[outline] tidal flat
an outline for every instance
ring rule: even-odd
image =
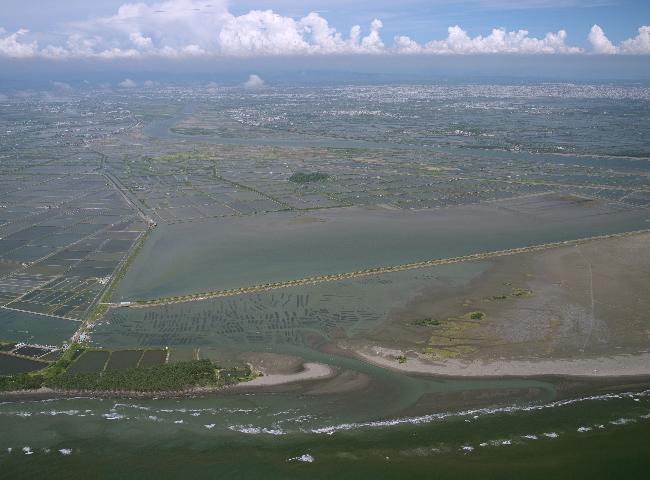
[[[646,233],[624,238],[614,238],[540,252],[527,253],[495,259],[472,281],[460,286],[438,286],[422,291],[404,306],[393,310],[381,327],[366,336],[365,358],[381,359],[381,346],[402,352],[390,356],[412,353],[413,358],[399,364],[382,362],[407,371],[470,376],[530,375],[551,374],[606,376],[646,374],[649,357],[650,308],[647,285],[650,279],[647,251],[650,247],[650,235]],[[424,318],[432,320],[427,323],[420,322]]]

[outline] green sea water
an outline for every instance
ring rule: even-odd
[[[650,462],[650,392],[592,396],[552,402],[536,402],[425,415],[353,421],[364,401],[357,398],[351,414],[335,406],[336,399],[302,397],[294,394],[254,394],[180,400],[119,400],[78,398],[61,400],[9,402],[0,405],[0,416],[3,427],[0,442],[0,477],[5,478],[33,478],[44,475],[50,478],[184,478],[496,478],[648,478]]]

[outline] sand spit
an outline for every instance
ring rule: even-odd
[[[402,351],[377,347],[370,347],[355,350],[356,354],[369,363],[382,367],[404,372],[439,376],[462,377],[525,377],[554,375],[572,377],[609,377],[642,376],[650,375],[650,353],[643,353],[636,355],[615,355],[607,357],[524,360],[500,360],[490,361],[480,360],[466,361],[455,359],[449,359],[442,361],[433,361],[422,356],[408,357],[402,364],[396,359],[402,355]]]
[[[329,378],[333,376],[335,372],[333,368],[325,364],[315,363],[304,363],[301,371],[293,373],[283,373],[271,374],[258,377],[248,382],[238,384],[232,388],[265,387],[314,380]]]

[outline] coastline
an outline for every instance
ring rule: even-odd
[[[411,357],[404,363],[399,363],[395,357],[402,352],[374,346],[380,353],[370,352],[366,349],[345,349],[363,361],[378,367],[396,371],[404,374],[443,379],[504,379],[556,378],[563,387],[563,393],[570,396],[573,390],[583,392],[597,386],[612,389],[632,385],[650,385],[650,353],[635,355],[574,359],[495,361],[497,362],[447,360],[443,362],[434,362]],[[198,387],[175,391],[140,391],[118,390],[105,391],[85,390],[57,390],[45,387],[38,389],[0,392],[0,401],[22,401],[80,397],[130,399],[188,398],[220,394],[240,394],[252,389],[260,392],[275,391],[278,386],[300,386],[312,382],[327,382],[338,377],[340,373],[337,368],[323,363],[305,362],[294,372],[271,371],[252,380],[231,385]],[[322,393],[336,393],[336,390]]]
[[[332,378],[336,373],[333,367],[321,363],[305,362],[294,372],[271,372],[267,374],[262,373],[254,379],[232,385],[195,387],[176,391],[148,391],[126,390],[60,390],[44,387],[33,390],[21,390],[0,392],[0,401],[4,401],[22,399],[26,400],[33,399],[66,398],[77,397],[114,398],[139,398],[144,399],[167,398],[185,398],[231,391],[246,388],[260,389],[293,383],[302,383],[317,380],[324,380]]]
[[[455,359],[449,359],[438,362],[423,358],[422,354],[415,357],[409,357],[401,364],[396,358],[404,354],[399,350],[375,347],[349,349],[359,358],[373,365],[409,374],[422,374],[439,377],[472,378],[534,377],[548,376],[605,378],[650,376],[650,353],[603,356],[587,358],[565,358],[526,360],[499,360],[495,361],[481,360],[464,361]]]

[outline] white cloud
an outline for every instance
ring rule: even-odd
[[[119,87],[124,88],[134,88],[138,85],[132,80],[127,78],[118,84]]]
[[[35,56],[38,49],[36,42],[27,43],[25,42],[21,42],[21,38],[25,36],[29,31],[25,29],[21,29],[13,33],[3,37],[7,32],[2,28],[0,28],[0,57],[21,58],[26,58]]]
[[[140,32],[133,32],[129,34],[129,38],[134,45],[139,48],[144,50],[148,50],[153,47],[153,43],[151,37],[147,37],[143,36]]]
[[[638,29],[639,34],[635,37],[622,42],[620,49],[623,53],[634,54],[650,54],[650,26],[643,26]]]
[[[485,54],[506,53],[529,54],[567,54],[580,53],[582,49],[565,45],[567,35],[564,30],[548,33],[545,37],[540,39],[529,36],[529,32],[525,30],[512,31],[508,32],[503,28],[493,29],[490,35],[470,37],[467,32],[458,26],[448,27],[448,35],[446,39],[432,41],[419,48],[407,37],[401,37],[400,45],[412,53],[449,54]]]
[[[69,93],[73,91],[73,89],[68,83],[56,81],[52,81],[50,82],[53,88],[59,92],[64,93]]]
[[[20,58],[39,57],[54,59],[79,58],[122,59],[135,59],[147,57],[177,58],[219,56],[246,57],[255,56],[333,54],[571,54],[584,52],[579,48],[567,44],[567,33],[563,30],[549,33],[540,38],[531,37],[527,30],[508,31],[497,27],[489,35],[473,37],[459,26],[449,27],[447,38],[420,43],[403,34],[396,36],[392,45],[386,45],[381,37],[382,20],[374,19],[365,34],[359,25],[353,26],[347,35],[338,31],[320,14],[313,12],[301,18],[280,15],[271,10],[252,10],[241,15],[235,15],[229,11],[227,0],[160,0],[153,2],[125,3],[113,15],[70,24],[64,30],[63,41],[39,47],[36,38],[23,29],[10,33],[0,29],[0,57]],[[599,26],[595,24],[588,36],[593,53],[650,54],[650,27],[642,26],[637,36],[624,41],[618,46],[613,45]]]
[[[595,24],[592,27],[588,36],[588,39],[591,44],[593,52],[599,54],[613,54],[617,53],[617,49],[609,39],[608,39],[603,30],[600,26]]]
[[[243,86],[248,89],[255,89],[263,87],[265,83],[263,79],[257,75],[253,74],[251,74],[246,82],[243,83]]]
[[[593,53],[600,54],[615,54],[617,53],[635,55],[645,55],[650,54],[650,26],[641,26],[638,30],[638,36],[623,41],[619,46],[615,46],[608,38],[602,28],[598,25],[593,25],[588,38],[592,46]]]
[[[423,49],[421,45],[411,39],[407,36],[398,36],[394,39],[396,51],[399,53],[408,54],[417,54],[422,53]]]

